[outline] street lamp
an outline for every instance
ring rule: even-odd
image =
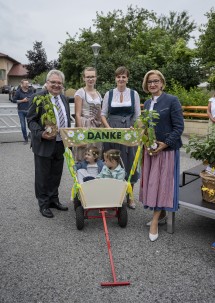
[[[95,43],[92,45],[91,44],[91,48],[92,48],[95,60],[95,68],[97,68],[97,58],[99,54],[99,51],[101,47],[99,44]]]

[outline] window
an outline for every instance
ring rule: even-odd
[[[6,78],[6,70],[2,69],[0,69],[0,80],[5,80]]]

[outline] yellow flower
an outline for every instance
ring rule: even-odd
[[[209,195],[210,197],[215,195],[215,190],[207,188],[208,187],[202,186],[202,191],[206,191]]]

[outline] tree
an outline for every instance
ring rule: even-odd
[[[215,33],[215,11],[213,7],[209,12],[204,15],[207,16],[208,20],[206,24],[202,25],[200,29],[201,35],[200,34],[199,39],[196,43],[196,44],[198,48],[198,57],[200,61],[201,65],[201,72],[203,80],[209,82],[211,88],[215,88],[215,39],[214,41]]]
[[[197,43],[199,54],[200,59],[201,57],[202,63],[203,65],[207,65],[208,67],[215,66],[215,38],[214,40],[215,34],[215,10],[212,8],[209,12],[204,15],[207,16],[208,20],[207,24],[203,25],[201,29],[200,28],[201,34],[199,37],[199,41],[197,41]]]
[[[59,62],[61,70],[65,73],[66,81],[72,83],[73,87],[77,88],[84,84],[82,82],[81,72],[85,67],[94,64],[94,60],[91,45],[94,43],[98,43],[102,46],[97,61],[98,76],[97,87],[102,94],[110,88],[114,86],[114,72],[116,68],[122,65],[126,66],[130,71],[129,86],[142,94],[142,80],[145,73],[151,69],[155,69],[165,70],[165,66],[169,66],[168,73],[174,67],[175,72],[170,74],[172,76],[177,76],[177,80],[188,87],[198,84],[196,77],[194,82],[189,80],[196,72],[196,67],[193,63],[193,57],[195,53],[190,51],[186,44],[191,32],[195,27],[194,23],[189,21],[189,17],[185,11],[178,15],[173,12],[170,16],[162,19],[157,17],[156,13],[148,11],[142,8],[133,8],[130,6],[125,14],[120,10],[115,10],[106,15],[97,12],[96,17],[93,24],[94,28],[82,29],[80,35],[72,37],[67,33],[68,37],[64,44],[61,44]],[[180,63],[184,63],[180,73],[176,74],[176,69],[180,67]],[[171,83],[171,78],[167,81]]]
[[[33,83],[40,84],[42,86],[46,83],[46,79],[48,71],[46,72],[44,72],[39,75],[38,75],[33,79]]]
[[[57,69],[59,68],[59,61],[57,60],[52,60],[48,62],[48,70]]]
[[[180,83],[184,88],[188,90],[193,87],[199,84],[201,75],[200,72],[200,66],[198,61],[194,59],[196,56],[196,50],[189,49],[186,45],[185,39],[179,38],[177,43],[172,45],[169,50],[169,57],[166,63],[162,68],[162,72],[166,75],[166,80],[168,85],[171,86],[172,79]]]
[[[164,29],[172,38],[175,43],[179,38],[183,38],[187,43],[191,37],[191,33],[197,28],[193,20],[190,22],[188,14],[185,10],[180,13],[170,11],[168,16],[166,16],[162,15],[162,16],[158,18],[158,23],[162,29]]]
[[[29,64],[27,64],[28,76],[31,80],[32,79],[49,69],[49,64],[47,60],[47,56],[45,50],[42,46],[42,42],[35,41],[33,44],[33,50],[31,50],[27,51],[26,57],[28,58],[29,62]]]

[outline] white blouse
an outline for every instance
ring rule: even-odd
[[[111,107],[127,107],[131,106],[131,101],[130,88],[125,87],[127,88],[122,92],[119,91],[117,88],[113,89],[113,97],[111,103]],[[134,120],[141,114],[140,105],[140,99],[139,95],[135,90],[134,92],[134,96],[135,100],[134,105]],[[101,116],[109,117],[108,116],[108,108],[109,90],[105,95],[103,101]],[[120,99],[121,93],[123,94],[123,102],[120,102]]]

